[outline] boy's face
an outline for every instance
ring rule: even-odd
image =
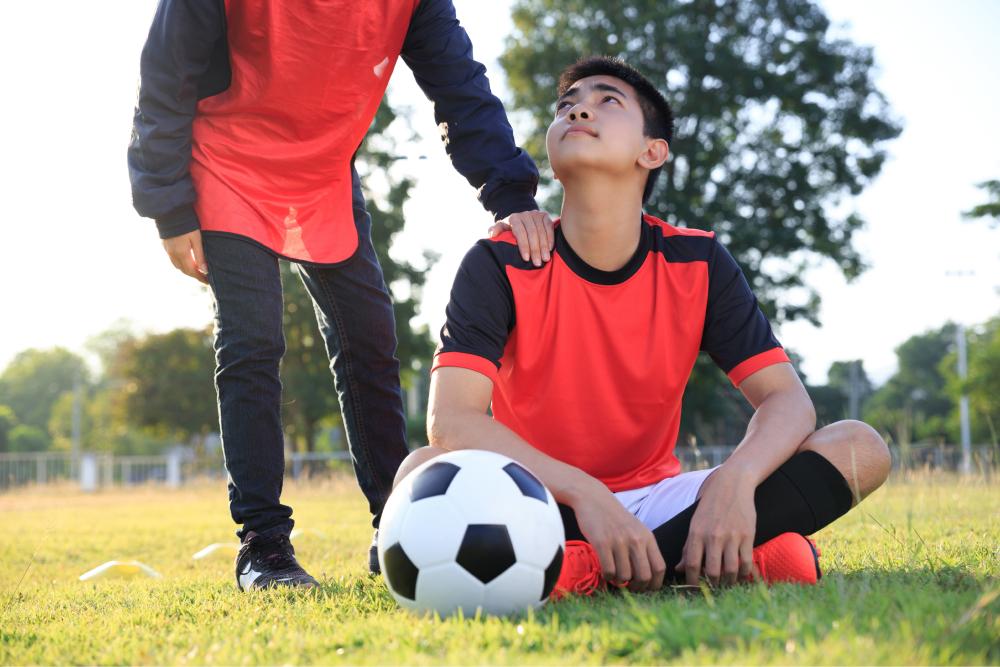
[[[637,94],[632,86],[617,78],[606,75],[596,75],[578,80],[556,101],[555,116],[547,131],[546,144],[549,159],[557,178],[564,180],[571,174],[598,171],[612,174],[635,173],[644,186],[647,170],[659,165],[650,163],[650,143],[661,142],[660,152],[666,152],[666,142],[644,136],[644,118]]]

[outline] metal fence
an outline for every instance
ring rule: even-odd
[[[198,478],[226,478],[226,473],[220,456],[196,457],[189,448],[177,448],[162,456],[135,456],[104,454],[83,454],[77,462],[69,453],[0,453],[0,491],[27,485],[43,485],[61,482],[79,484],[82,489],[90,491],[105,487],[156,484],[177,487]],[[912,445],[907,447],[891,446],[894,470],[935,470],[956,471],[960,469],[962,458],[961,448],[951,445]],[[286,455],[286,476],[298,480],[327,477],[335,470],[350,470],[350,454],[345,451],[293,453]],[[675,452],[685,470],[703,469],[721,464],[735,450],[734,446],[715,445],[711,446],[677,448]],[[972,471],[991,478],[1000,462],[1000,449],[991,445],[979,445],[972,448]]]

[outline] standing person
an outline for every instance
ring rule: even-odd
[[[143,216],[153,218],[170,260],[178,270],[210,286],[214,299],[217,390],[231,512],[243,545],[236,561],[237,587],[316,586],[316,581],[296,561],[290,539],[292,509],[280,503],[284,466],[279,363],[285,350],[278,258],[293,261],[313,301],[337,388],[355,472],[368,501],[376,529],[397,468],[407,453],[392,304],[371,241],[371,222],[352,160],[379,106],[397,58],[401,55],[434,107],[446,149],[456,169],[478,190],[480,201],[498,222],[490,231],[512,229],[526,258],[541,266],[554,242],[551,222],[533,201],[538,175],[531,158],[515,145],[509,124],[449,0],[384,0],[274,3],[267,0],[160,0],[141,58],[141,80],[128,159],[135,209]],[[369,569],[378,571],[373,546],[369,551]]]

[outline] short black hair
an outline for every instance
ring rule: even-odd
[[[636,69],[619,58],[604,56],[592,56],[580,60],[565,69],[560,75],[558,84],[557,95],[561,96],[575,83],[584,78],[601,75],[611,76],[621,80],[630,85],[637,92],[644,119],[643,133],[648,137],[665,139],[669,145],[672,140],[674,125],[673,111],[666,99],[648,79]],[[650,171],[641,201],[645,204],[650,197],[662,167]]]

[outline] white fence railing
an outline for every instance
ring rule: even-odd
[[[89,491],[104,487],[137,485],[150,483],[176,487],[196,478],[212,477],[225,478],[225,470],[220,457],[195,458],[187,448],[178,448],[160,456],[136,456],[86,453],[75,462],[71,454],[59,452],[24,453],[0,453],[0,491],[21,486],[72,482]],[[959,470],[962,459],[961,448],[951,445],[914,445],[907,447],[891,447],[894,469],[908,469]],[[286,455],[286,474],[293,480],[327,475],[334,468],[342,468],[351,458],[347,451],[294,453]],[[677,448],[676,453],[684,470],[701,469],[721,464],[734,450],[733,446],[716,445],[693,448]],[[972,470],[991,477],[1000,462],[1000,449],[991,445],[979,445],[972,448]]]

